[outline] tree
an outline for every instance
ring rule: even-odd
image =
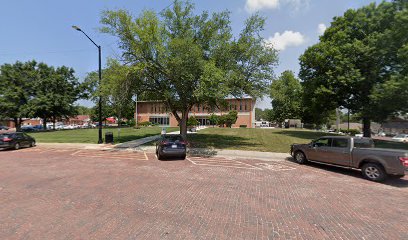
[[[188,126],[195,126],[199,125],[199,121],[197,120],[195,116],[191,116],[188,118],[187,125]]]
[[[238,38],[234,39],[231,32],[229,12],[214,13],[210,16],[209,12],[204,12],[200,15],[193,15],[194,6],[189,2],[174,1],[173,7],[164,11],[159,15],[151,11],[145,11],[138,17],[134,19],[126,10],[110,11],[104,11],[101,22],[105,25],[101,30],[119,38],[119,46],[123,52],[123,62],[128,67],[129,71],[127,78],[131,80],[138,93],[145,93],[150,99],[163,100],[179,123],[181,134],[186,138],[188,113],[192,107],[197,104],[209,106],[217,105],[229,95],[240,96],[246,94],[256,98],[262,96],[273,75],[273,66],[277,63],[276,51],[270,46],[266,45],[260,34],[266,20],[256,15],[248,19]]]
[[[37,79],[36,69],[37,63],[34,61],[29,61],[24,63],[18,61],[14,64],[5,64],[0,67],[0,118],[10,118],[14,121],[17,131],[19,131],[21,127],[22,118],[26,117],[28,109],[27,104],[33,93],[32,85]]]
[[[210,123],[213,127],[218,124],[219,118],[219,116],[214,114],[211,114],[209,118]]]
[[[302,102],[301,98],[302,94],[302,87],[299,80],[295,77],[293,71],[284,71],[279,78],[273,81],[270,88],[270,97],[272,100],[273,114],[272,119],[280,123],[282,123],[286,119],[297,119],[301,117],[301,106]]]
[[[40,63],[36,68],[37,79],[32,84],[33,97],[27,103],[28,108],[27,112],[29,116],[36,117],[41,117],[43,120],[43,128],[46,129],[47,120],[52,120],[55,129],[55,123],[58,118],[67,118],[77,114],[76,108],[74,104],[81,96],[82,88],[74,74],[74,69],[63,66],[56,68],[48,66],[44,63]]]
[[[78,114],[79,115],[91,115],[92,109],[84,106],[78,105],[79,106],[75,106],[75,110]]]
[[[228,127],[231,128],[233,124],[235,124],[238,117],[238,112],[234,110],[232,111],[231,111],[226,115],[221,116],[223,117],[224,124]]]
[[[378,5],[372,4],[356,10],[350,9],[341,17],[336,17],[320,39],[319,43],[307,49],[300,59],[301,68],[299,76],[303,81],[304,96],[306,108],[305,112],[314,113],[314,120],[326,116],[337,107],[343,107],[362,115],[364,137],[371,136],[370,125],[372,120],[383,122],[388,116],[407,112],[408,98],[404,98],[408,93],[408,81],[407,77],[408,69],[407,61],[408,57],[408,2],[401,0],[396,0],[391,2],[383,2]]]

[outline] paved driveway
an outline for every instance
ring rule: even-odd
[[[0,239],[408,239],[408,178],[390,180],[382,184],[367,181],[361,178],[358,172],[318,165],[301,166],[284,159],[265,161],[250,159],[231,159],[223,157],[202,158],[193,156],[186,160],[158,161],[152,153],[140,152],[58,149],[36,147],[17,151],[0,151]]]

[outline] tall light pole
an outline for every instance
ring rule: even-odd
[[[98,144],[99,144],[103,143],[102,136],[102,97],[100,93],[99,93],[98,112],[99,123],[98,126]],[[96,44],[84,31],[77,26],[72,26],[74,29],[83,33],[98,49],[99,57],[99,88],[101,85],[101,46]]]

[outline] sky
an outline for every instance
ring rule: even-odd
[[[172,0],[64,0],[35,0],[1,0],[0,5],[1,12],[0,17],[0,64],[32,60],[45,63],[56,67],[64,65],[74,68],[76,76],[82,81],[88,72],[98,69],[98,52],[96,47],[81,33],[72,29],[71,25],[77,25],[102,47],[102,64],[104,65],[107,57],[120,56],[120,51],[117,47],[117,39],[99,31],[101,14],[103,10],[127,9],[136,17],[144,10],[153,10],[158,12],[172,4]],[[262,36],[279,51],[279,63],[275,70],[275,75],[279,76],[284,70],[291,70],[297,74],[299,70],[299,56],[310,46],[318,42],[319,38],[335,16],[341,16],[347,9],[362,7],[376,0],[230,0],[191,0],[195,5],[195,11],[198,15],[201,11],[217,12],[228,10],[231,14],[231,22],[233,33],[237,36],[244,25],[245,19],[257,12],[262,16],[266,17],[266,25]],[[259,108],[271,108],[270,98],[266,97],[256,103]],[[94,104],[88,101],[80,101],[79,104],[89,106]]]

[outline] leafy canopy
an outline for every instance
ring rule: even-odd
[[[408,111],[408,98],[404,97],[408,92],[408,66],[407,62],[408,52],[408,3],[403,0],[397,0],[390,2],[383,2],[377,5],[374,3],[356,10],[347,10],[342,17],[335,17],[331,25],[320,39],[319,43],[307,49],[300,59],[301,68],[299,76],[303,80],[305,105],[308,112],[312,112],[316,117],[326,115],[338,107],[348,108],[354,113],[361,113],[365,128],[365,136],[369,135],[370,120],[383,121],[389,116]]]
[[[133,17],[127,10],[104,11],[101,21],[104,26],[101,31],[119,37],[119,46],[122,50],[122,61],[129,69],[127,77],[132,83],[137,92],[147,98],[164,101],[179,122],[182,132],[186,131],[187,114],[193,105],[202,104],[209,106],[215,106],[229,95],[240,96],[245,94],[255,97],[259,97],[263,95],[273,75],[273,67],[277,61],[276,51],[271,47],[266,45],[260,34],[263,29],[265,20],[257,15],[252,16],[247,20],[244,28],[237,39],[233,38],[231,31],[229,12],[212,13],[204,12],[198,15],[194,15],[194,6],[189,2],[174,1],[172,9],[167,9],[159,14],[147,10],[142,12],[138,17]]]

